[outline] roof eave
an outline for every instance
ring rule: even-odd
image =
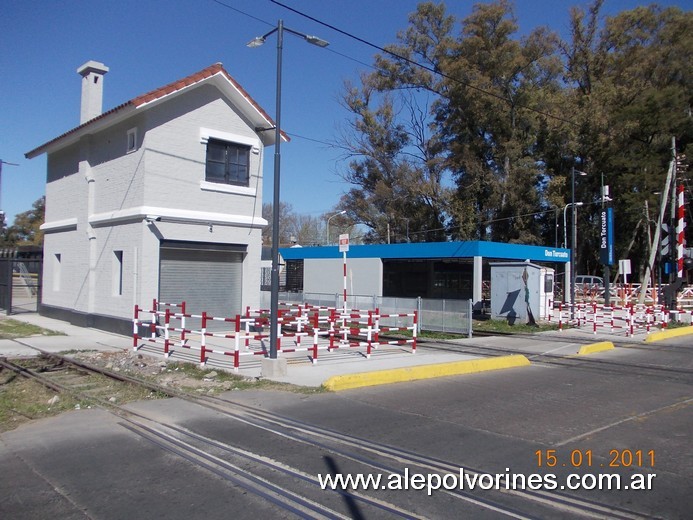
[[[83,136],[94,134],[104,129],[119,123],[127,119],[136,111],[137,107],[128,102],[117,107],[81,125],[70,130],[26,153],[24,158],[32,159],[46,153],[46,154],[54,152],[78,142]]]
[[[82,124],[30,151],[25,154],[26,159],[32,159],[44,153],[51,153],[78,142],[83,136],[93,134],[125,120],[134,114],[148,109],[190,90],[206,83],[213,83],[241,112],[251,123],[265,145],[269,146],[275,144],[275,133],[263,131],[268,128],[274,128],[274,121],[230,75],[225,70],[221,64],[218,63],[198,73],[133,99],[110,110]],[[283,130],[280,135],[285,142],[291,140]],[[191,83],[186,83],[187,79],[196,79],[201,78]]]

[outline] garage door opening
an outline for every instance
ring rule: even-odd
[[[215,317],[231,317],[242,312],[242,270],[243,260],[246,254],[246,246],[236,245],[164,241],[160,247],[160,260],[159,301],[169,303],[186,302],[186,313],[199,315],[204,311]],[[210,322],[207,327],[212,330],[223,330],[231,328],[232,324],[220,322]],[[199,318],[186,323],[187,328],[199,328],[201,324]]]

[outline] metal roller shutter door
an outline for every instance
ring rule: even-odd
[[[160,273],[159,298],[161,302],[174,303],[186,302],[186,311],[190,314],[200,314],[204,311],[215,317],[232,317],[241,312],[242,264],[244,253],[238,251],[220,250],[213,246],[203,249],[193,249],[189,244],[162,244],[160,252]],[[208,328],[218,330],[231,328],[231,324],[220,322],[209,324]],[[193,320],[188,326],[195,328],[200,327],[200,320]]]

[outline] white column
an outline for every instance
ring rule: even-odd
[[[482,297],[483,268],[482,270],[483,261],[483,257],[479,256],[475,256],[473,259],[473,285],[472,283],[473,291],[473,304],[474,308],[481,308],[481,304],[483,296]]]
[[[571,292],[571,279],[570,275],[571,271],[571,262],[566,262],[564,268],[564,280],[563,299],[564,303],[572,303],[570,298]]]

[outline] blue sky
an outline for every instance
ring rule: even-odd
[[[262,47],[251,49],[244,45],[254,37],[270,31],[281,18],[286,27],[326,39],[331,45],[323,50],[286,34],[283,55],[282,128],[292,135],[292,141],[281,148],[282,183],[281,200],[290,203],[296,212],[316,216],[332,209],[349,187],[337,173],[345,167],[339,151],[320,143],[333,141],[349,116],[337,102],[345,80],[355,81],[370,62],[376,50],[317,24],[267,0],[220,0],[232,9],[212,0],[34,0],[3,0],[0,39],[0,159],[19,166],[3,165],[0,205],[11,225],[16,214],[30,209],[33,202],[45,193],[45,155],[28,161],[23,154],[78,125],[80,105],[80,78],[75,69],[90,59],[102,62],[111,68],[104,81],[104,111],[139,95],[221,61],[227,70],[271,116],[275,115],[276,41],[273,37]],[[407,27],[408,15],[416,9],[417,0],[281,0],[285,4],[382,47],[395,41],[396,32]],[[522,33],[544,24],[563,35],[567,32],[570,6],[586,6],[589,2],[560,0],[515,0],[515,6]],[[652,2],[631,0],[606,0],[604,14],[611,14]],[[264,201],[272,201],[273,148],[266,150]],[[446,1],[448,12],[460,19],[470,14],[474,1]],[[676,5],[688,10],[693,0],[662,0],[659,5]]]

